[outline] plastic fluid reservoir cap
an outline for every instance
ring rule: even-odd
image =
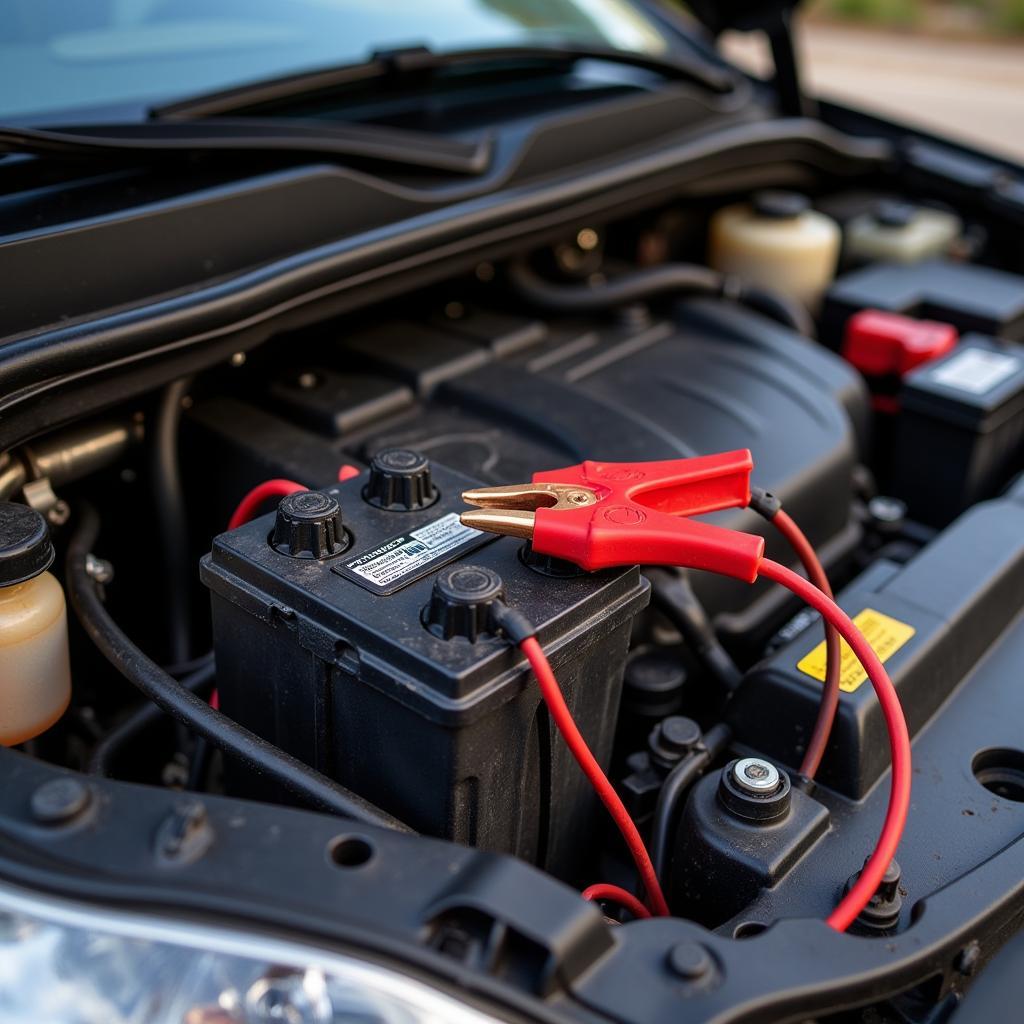
[[[753,196],[752,203],[754,211],[758,216],[773,219],[789,219],[798,217],[810,209],[810,200],[805,196],[799,193],[779,190],[762,190]]]
[[[911,203],[898,200],[882,200],[877,203],[872,212],[873,219],[878,225],[889,228],[905,228],[912,223],[918,212],[918,207]]]
[[[46,520],[39,512],[26,505],[3,501],[0,505],[0,587],[12,586],[29,580],[45,572],[54,561],[55,555]]]

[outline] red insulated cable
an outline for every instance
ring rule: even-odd
[[[305,486],[296,482],[285,479],[271,479],[259,484],[247,493],[238,504],[228,523],[228,530],[233,530],[251,520],[259,511],[264,502],[273,497],[283,497],[296,492],[308,490]]]
[[[826,656],[826,673],[817,716],[800,768],[800,774],[812,780],[818,770],[828,742],[838,708],[842,659],[841,636],[833,625],[825,619]],[[796,553],[811,582],[830,599],[833,595],[827,575],[813,547],[799,526],[783,509],[779,509],[771,520]]]
[[[813,584],[781,564],[765,559],[760,566],[759,574],[783,585],[820,613],[824,620],[832,624],[846,641],[863,666],[874,689],[883,713],[889,736],[892,765],[889,801],[882,829],[873,852],[856,881],[826,920],[837,931],[844,932],[874,896],[896,852],[907,819],[911,787],[911,751],[909,734],[897,693],[883,665],[868,642],[845,613]]]
[[[534,636],[520,641],[519,647],[528,660],[538,681],[542,695],[553,721],[564,739],[572,754],[616,824],[632,856],[647,895],[647,903],[655,916],[668,916],[670,912],[648,852],[633,820],[587,745],[574,720],[543,650]]]
[[[636,897],[621,887],[605,883],[596,883],[585,889],[582,893],[583,899],[589,901],[604,900],[617,903],[626,909],[636,918],[648,918],[652,916],[650,910]]]

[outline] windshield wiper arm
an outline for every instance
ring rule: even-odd
[[[54,129],[40,129],[0,126],[0,154],[11,152],[66,158],[116,161],[178,157],[199,152],[264,154],[278,152],[286,154],[363,159],[412,169],[471,175],[482,175],[490,165],[492,150],[491,138],[465,141],[419,132],[369,125],[320,121],[211,118],[191,121],[165,121],[67,126]]]
[[[198,95],[153,108],[150,116],[160,119],[183,119],[236,114],[270,104],[279,104],[292,100],[308,100],[362,81],[418,76],[453,67],[478,65],[489,68],[520,62],[543,62],[570,66],[582,60],[596,60],[626,65],[654,72],[671,79],[691,82],[717,94],[730,93],[736,86],[738,79],[726,69],[700,59],[664,58],[607,47],[545,46],[521,46],[476,49],[439,53],[420,47],[376,53],[366,62],[308,71]]]

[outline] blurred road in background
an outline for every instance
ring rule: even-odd
[[[1024,44],[956,40],[814,23],[802,25],[798,36],[811,92],[937,131],[1007,156],[1024,159]],[[767,55],[759,41],[735,35],[724,42],[727,54],[757,71],[766,67]]]

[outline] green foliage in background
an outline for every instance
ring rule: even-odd
[[[924,13],[922,0],[825,0],[821,7],[828,12],[847,19],[869,21],[874,23],[892,26],[915,26],[921,22]]]
[[[940,27],[948,21],[947,15],[954,13],[965,15],[963,22],[965,27],[972,27],[981,32],[1001,34],[1024,32],[1024,0],[822,0],[814,6],[816,10],[848,20],[876,24],[881,26],[907,28],[927,28],[932,25]]]
[[[1024,32],[1024,0],[1002,0],[997,4],[1000,27],[1016,32]]]

